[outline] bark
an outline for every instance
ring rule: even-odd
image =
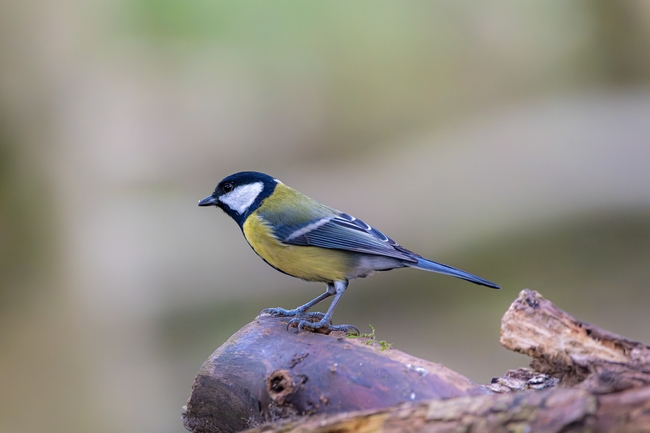
[[[589,430],[597,432],[624,431],[650,431],[650,348],[575,319],[533,291],[523,290],[502,319],[501,343],[507,348],[533,357],[532,368],[513,370],[485,385],[479,385],[443,366],[418,359],[392,349],[382,351],[382,345],[371,339],[351,339],[343,335],[287,332],[285,320],[262,315],[234,335],[205,362],[196,378],[191,396],[182,414],[186,428],[197,433],[238,431],[259,425],[250,432],[302,431],[331,432],[402,432],[503,431],[564,432]]]
[[[548,374],[559,379],[564,386],[578,385],[582,388],[601,393],[610,392],[650,384],[650,348],[644,344],[630,340],[574,318],[534,291],[524,290],[503,316],[501,330],[501,344],[508,349],[525,354],[533,358],[531,366],[535,371]]]
[[[296,432],[313,432],[319,433],[330,432],[398,433],[402,432],[425,433],[487,432],[501,433],[524,432],[546,433],[591,432],[595,433],[640,432],[650,432],[650,387],[646,386],[603,396],[598,396],[586,390],[574,388],[557,388],[539,391],[465,397],[405,404],[401,406],[371,411],[342,413],[337,415],[309,417],[296,421],[287,421],[250,430],[246,433]]]

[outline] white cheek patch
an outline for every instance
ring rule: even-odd
[[[263,190],[263,182],[255,182],[255,183],[238,186],[230,192],[219,197],[220,201],[228,206],[233,210],[241,214],[242,214],[248,209]]]

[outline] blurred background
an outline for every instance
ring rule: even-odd
[[[353,282],[334,315],[334,323],[354,323],[367,333],[370,325],[396,348],[445,365],[483,383],[529,360],[499,347],[500,318],[522,288],[533,288],[578,318],[648,344],[650,338],[650,2],[380,1],[335,2],[155,0],[4,0],[0,5],[0,432],[184,432],[179,416],[199,367],[218,346],[267,306],[295,307],[320,294],[325,286],[289,278],[268,267],[248,247],[235,223],[217,209],[196,207],[222,177],[241,170],[264,171],[322,202],[366,220],[411,250],[502,284],[498,292],[440,275],[401,269]]]

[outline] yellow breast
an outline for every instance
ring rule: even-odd
[[[310,281],[329,282],[345,280],[354,262],[354,254],[346,251],[307,246],[294,246],[281,243],[273,236],[270,227],[254,212],[247,219],[243,225],[243,233],[248,242],[255,252],[270,265],[283,272],[298,278]]]

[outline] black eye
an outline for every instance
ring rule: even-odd
[[[222,185],[222,190],[227,193],[233,190],[233,185],[231,182],[227,182]]]

